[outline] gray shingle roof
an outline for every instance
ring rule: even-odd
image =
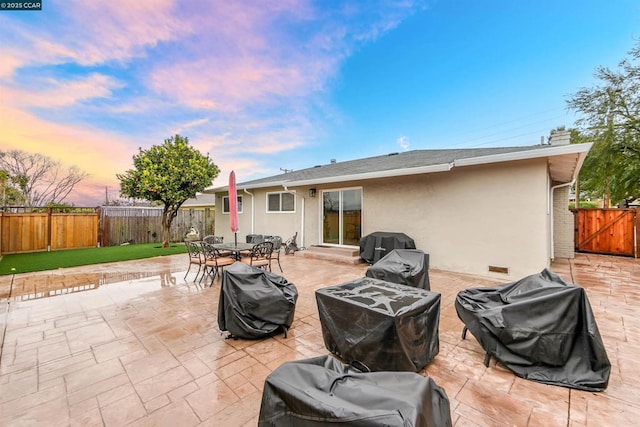
[[[432,166],[453,164],[457,161],[480,158],[488,156],[505,155],[521,152],[535,152],[536,158],[539,150],[557,149],[559,146],[539,145],[534,146],[483,148],[421,150],[415,150],[353,160],[319,165],[308,168],[249,181],[237,183],[239,188],[255,188],[281,185],[287,183],[294,185],[300,182],[317,180],[319,182],[325,180],[334,182],[342,177],[351,178],[365,174],[370,174],[390,172],[396,170],[402,170],[408,173],[413,168],[422,168]],[[223,190],[227,187],[220,187],[212,190]],[[554,155],[552,150],[548,155]],[[545,153],[539,152],[542,157]]]

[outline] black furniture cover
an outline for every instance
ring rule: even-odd
[[[394,249],[373,265],[368,268],[366,272],[366,276],[390,282],[416,287],[430,291],[430,286],[428,273],[429,259],[429,255],[418,249]]]
[[[346,362],[367,370],[376,371],[410,371],[417,372],[423,369],[439,352],[439,339],[438,335],[440,306],[440,294],[421,289],[365,277],[341,285],[318,289],[316,295],[323,336],[326,348]]]
[[[416,249],[414,240],[410,237],[403,233],[391,232],[375,232],[360,238],[360,257],[369,263],[373,264],[394,249]]]
[[[258,426],[263,427],[289,426],[304,427],[333,425],[366,426],[410,426],[422,427],[433,426],[451,426],[450,404],[445,391],[430,378],[409,372],[379,372],[363,373],[329,356],[322,356],[316,358],[284,363],[266,378],[262,398]]]
[[[282,276],[240,262],[236,262],[224,270],[218,309],[218,323],[220,330],[227,331],[234,337],[250,339],[259,339],[283,330],[285,334],[293,321],[298,292],[294,284],[290,283]]]
[[[591,391],[602,391],[607,387],[610,371],[610,364],[586,294],[583,288],[566,282],[551,270],[545,269],[540,273],[526,277],[518,281],[497,287],[462,290],[457,296],[455,306],[459,317],[480,343],[489,357],[493,356],[520,377],[538,382]]]

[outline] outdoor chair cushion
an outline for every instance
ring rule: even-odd
[[[260,427],[293,426],[300,427],[333,425],[366,426],[413,426],[417,427],[438,426],[451,426],[450,404],[445,391],[430,378],[412,372],[362,372],[329,356],[322,356],[310,359],[284,363],[269,375],[265,381],[258,423]]]
[[[520,377],[544,383],[591,391],[601,391],[607,387],[610,371],[610,363],[586,294],[583,288],[566,282],[551,270],[545,269],[540,273],[529,276],[515,282],[495,287],[462,290],[456,297],[455,306],[459,317],[465,324],[465,333],[467,328],[477,339],[487,354],[486,365],[489,357],[493,356]]]

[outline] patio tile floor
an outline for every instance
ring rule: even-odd
[[[0,363],[0,426],[125,426],[208,426],[256,426],[265,377],[284,362],[326,354],[314,294],[317,288],[339,284],[363,276],[367,265],[347,265],[295,256],[282,256],[283,275],[298,287],[299,295],[294,323],[286,339],[282,334],[258,341],[225,339],[226,333],[218,330],[217,315],[220,279],[210,287],[193,281],[194,271],[184,280],[187,263],[184,254],[145,260],[0,277],[0,338],[4,338]],[[551,268],[565,278],[586,288],[612,367],[609,387],[601,394],[541,384],[519,378],[493,360],[488,368],[483,365],[484,353],[474,338],[461,339],[462,324],[455,313],[454,298],[461,289],[499,284],[497,280],[430,269],[431,291],[441,292],[440,353],[423,371],[445,389],[450,401],[454,426],[571,426],[634,425],[640,417],[640,387],[634,378],[640,367],[640,263],[636,259],[579,254],[574,260],[557,260]]]

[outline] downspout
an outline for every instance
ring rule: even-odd
[[[549,204],[548,207],[548,212],[550,216],[550,259],[554,260],[555,255],[554,246],[555,242],[554,241],[554,214],[553,216],[554,208],[554,192],[556,189],[568,186],[572,186],[575,182],[575,178],[571,182],[557,185],[551,187]]]
[[[299,195],[295,192],[289,190],[285,184],[283,184],[284,191],[288,193],[293,195],[294,197],[298,197],[302,199],[301,214],[301,223],[300,242],[299,247],[301,248],[305,248],[304,241],[305,219],[305,197]]]
[[[253,194],[249,192],[245,189],[243,189],[244,192],[252,197],[251,210],[251,233],[249,234],[254,234],[255,232],[254,227],[255,229],[255,219],[254,210],[255,212],[254,194]]]

